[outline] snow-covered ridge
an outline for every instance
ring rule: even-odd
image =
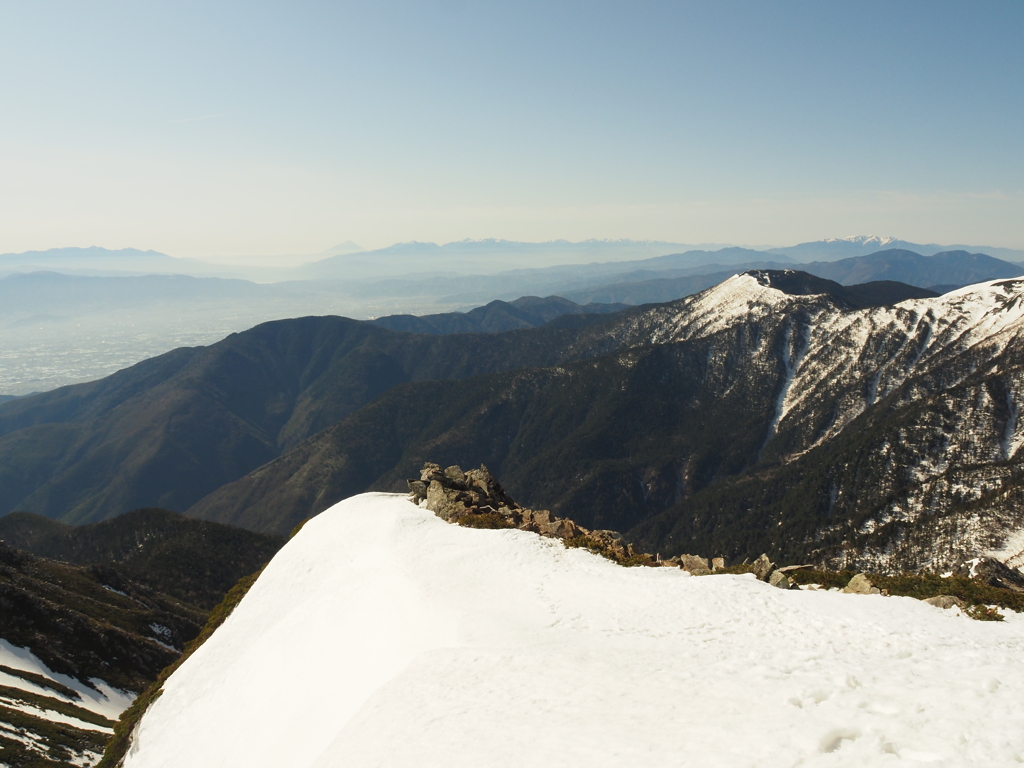
[[[891,306],[852,310],[841,309],[833,305],[825,294],[791,295],[771,286],[771,274],[747,272],[731,277],[719,284],[676,305],[668,315],[660,318],[659,327],[652,333],[651,342],[662,343],[704,337],[721,331],[740,323],[754,322],[799,304],[809,307],[826,326],[839,329],[870,319],[872,325],[878,327],[891,323],[903,324],[909,314],[919,317],[936,328],[955,331],[960,344],[973,343],[985,337],[1019,326],[1024,315],[1024,278],[1000,279],[965,287],[935,298],[907,300]],[[942,336],[934,336],[933,341],[941,340]]]
[[[587,552],[521,531],[460,529],[394,495],[366,494],[342,502],[313,520],[278,554],[227,622],[173,676],[138,728],[126,768],[188,765],[309,768],[511,766],[725,765],[729,766],[1014,765],[1024,757],[1024,732],[1018,726],[1018,704],[1024,694],[1024,619],[1012,614],[1004,624],[977,623],[910,599],[780,590],[746,576],[691,577],[677,569],[622,568]]]
[[[833,567],[946,570],[955,554],[997,552],[1016,567],[1024,565],[1020,547],[1014,548],[1021,526],[1017,501],[1002,497],[1024,448],[1024,370],[1024,278],[1001,279],[969,286],[941,296],[858,310],[845,309],[825,295],[789,295],[771,286],[771,273],[737,275],[698,295],[639,314],[628,341],[639,346],[654,343],[697,342],[705,348],[705,379],[713,395],[728,391],[739,370],[770,387],[776,404],[759,454],[768,461],[790,463],[836,439],[877,405],[880,423],[896,408],[907,414],[918,401],[935,404],[915,413],[913,425],[889,432],[875,445],[869,461],[885,467],[885,486],[894,495],[857,532],[867,535],[887,524],[940,525],[935,513],[990,498],[997,500],[943,521],[930,548],[919,537],[900,550],[887,539],[874,550],[851,549],[846,554],[855,561],[830,562]],[[832,499],[848,511],[857,504],[840,493]],[[844,535],[845,517],[839,516],[835,531]]]

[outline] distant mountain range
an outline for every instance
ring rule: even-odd
[[[388,327],[424,332],[494,330],[534,326],[553,316],[547,309],[536,314],[505,306],[523,296],[561,296],[576,304],[638,304],[673,300],[705,289],[747,269],[779,269],[794,265],[781,254],[766,262],[763,253],[741,247],[661,255],[639,260],[573,264],[484,275],[428,275],[388,279],[295,281],[266,284],[234,279],[189,277],[179,275],[107,276],[64,275],[56,272],[16,273],[0,278],[0,330],[5,336],[7,355],[0,371],[0,393],[10,396],[50,390],[65,384],[93,380],[174,347],[207,344],[267,320],[310,315],[340,315],[358,318],[387,318]],[[942,292],[961,285],[1022,273],[1022,266],[978,254],[960,252],[923,257],[906,251],[890,250],[867,256],[805,265],[806,271],[847,284],[891,279]],[[483,313],[455,314],[497,301],[505,302],[486,311],[489,321],[476,323]],[[447,316],[436,328],[422,317]]]
[[[955,244],[918,244],[890,237],[862,236],[843,238],[832,238],[784,247],[739,247],[727,244],[687,244],[662,241],[606,240],[521,242],[498,239],[466,240],[440,244],[429,242],[407,242],[367,251],[350,240],[316,255],[282,257],[283,266],[273,267],[241,264],[236,256],[230,264],[174,257],[153,250],[89,248],[57,248],[41,251],[0,254],[0,276],[6,273],[47,270],[78,274],[181,274],[201,277],[214,276],[254,279],[262,282],[292,280],[355,280],[396,278],[404,275],[445,274],[480,275],[527,269],[634,262],[634,269],[662,269],[683,264],[666,262],[662,267],[648,260],[691,253],[689,267],[704,263],[733,264],[761,261],[784,263],[805,263],[868,255],[883,250],[902,249],[928,256],[941,252],[958,251],[978,252],[1008,261],[1024,261],[1023,249]],[[757,255],[730,258],[728,253]],[[714,259],[706,259],[707,252],[719,253]],[[261,264],[269,257],[258,257]]]
[[[943,252],[928,256],[900,249],[890,249],[867,255],[799,265],[803,271],[847,285],[877,281],[890,280],[929,289],[941,293],[963,286],[995,279],[1013,277],[1024,274],[1024,266],[980,254],[963,251]],[[669,301],[698,292],[718,283],[732,275],[750,269],[779,269],[786,265],[771,262],[745,264],[728,270],[717,264],[707,265],[702,269],[688,270],[688,274],[676,277],[659,277],[637,281],[620,282],[578,290],[563,292],[565,297],[579,303],[596,302],[635,304]]]
[[[998,247],[957,244],[943,245],[914,243],[890,237],[868,236],[855,236],[843,238],[833,238],[803,243],[794,246],[764,249],[766,253],[785,255],[799,262],[828,261],[867,255],[880,251],[897,249],[912,251],[922,255],[929,256],[942,252],[959,251],[980,252],[993,257],[1011,261],[1024,261],[1024,250]]]
[[[0,274],[15,272],[47,270],[84,274],[93,273],[120,274],[124,275],[154,273],[195,274],[208,274],[215,270],[202,262],[174,257],[151,250],[126,249],[112,250],[93,246],[86,248],[57,248],[44,251],[32,251],[17,253],[0,254]]]
[[[954,285],[961,286],[989,280],[1013,277],[1024,274],[1024,267],[983,254],[964,251],[948,251],[926,256],[904,249],[890,249],[876,253],[825,263],[813,263],[801,266],[805,271],[846,284],[853,284],[868,280],[889,279],[924,287],[939,285]]]
[[[404,315],[393,315],[372,320],[373,324],[396,331],[442,335],[456,333],[490,333],[543,326],[554,319],[568,315],[603,315],[626,309],[626,304],[611,304],[591,303],[581,306],[561,297],[551,296],[544,298],[529,296],[506,302],[498,300],[464,313],[458,312],[422,316]]]
[[[498,239],[456,241],[441,245],[430,242],[415,242],[401,243],[375,250],[339,255],[303,264],[296,272],[298,279],[361,279],[377,277],[392,277],[402,274],[424,274],[442,272],[468,274],[491,274],[516,269],[537,269],[556,264],[565,265],[626,260],[641,260],[703,248],[719,249],[727,246],[716,244],[695,245],[658,241],[612,240],[590,240],[575,242],[560,240],[536,243],[511,241]]]

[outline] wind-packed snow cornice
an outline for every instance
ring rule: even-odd
[[[956,766],[1010,764],[1024,747],[1016,706],[1024,694],[1024,623],[1013,616],[997,627],[957,617],[911,598],[781,590],[742,575],[693,577],[671,568],[622,568],[589,552],[519,530],[478,530],[451,525],[400,496],[369,494],[350,498],[314,518],[276,555],[247,596],[214,635],[174,672],[136,730],[125,768],[177,768],[181,766],[245,766],[249,768],[515,768],[526,766],[613,768],[634,763],[838,766],[883,765],[894,755]]]

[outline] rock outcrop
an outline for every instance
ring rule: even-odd
[[[697,555],[682,554],[662,559],[660,555],[638,552],[615,531],[586,529],[570,519],[558,517],[547,510],[535,510],[522,507],[509,496],[485,466],[464,472],[457,465],[442,469],[439,464],[426,463],[419,478],[408,480],[411,499],[450,523],[477,528],[511,528],[533,532],[543,536],[562,540],[566,547],[582,547],[622,565],[676,567],[698,576],[717,574],[749,574],[773,587],[784,589],[798,589],[808,578],[796,575],[801,570],[814,568],[809,564],[778,567],[767,554],[728,567],[723,557],[705,558]],[[976,558],[954,566],[954,574],[970,577],[987,586],[1018,593],[1024,592],[1024,576],[998,561],[988,558]],[[956,607],[972,618],[998,620],[998,613],[957,596],[943,594],[925,599],[931,605],[945,609]],[[881,590],[866,573],[856,573],[841,590],[846,594],[889,595],[893,583],[880,576]],[[898,591],[894,594],[913,594]]]
[[[993,558],[983,557],[978,560],[974,566],[970,575],[991,586],[1018,592],[1024,592],[1024,577],[1020,572]]]
[[[928,598],[922,601],[928,604],[943,609],[949,609],[955,607],[965,611],[968,606],[965,601],[955,596],[947,595],[940,595]]]
[[[419,479],[408,479],[411,500],[424,506],[447,522],[475,528],[514,528],[533,532],[542,536],[561,539],[567,547],[582,547],[625,565],[678,567],[696,576],[708,575],[716,572],[753,573],[760,580],[782,588],[794,586],[766,555],[762,555],[753,563],[728,570],[723,557],[714,557],[710,563],[706,558],[688,554],[662,559],[656,554],[636,552],[620,533],[608,530],[589,530],[569,519],[555,516],[548,510],[534,510],[523,507],[512,500],[485,466],[464,472],[458,465],[442,469],[439,464],[425,463]]]
[[[408,483],[413,501],[420,503],[446,521],[470,527],[485,528],[514,528],[534,532],[546,537],[557,538],[606,553],[616,560],[628,559],[636,554],[618,532],[599,530],[592,531],[579,526],[570,519],[557,517],[547,510],[534,510],[523,507],[512,500],[485,466],[464,472],[457,465],[442,469],[438,464],[426,463],[418,480],[412,478]]]
[[[844,593],[853,594],[880,594],[880,590],[873,585],[867,575],[860,573],[852,577],[849,583],[843,590]]]

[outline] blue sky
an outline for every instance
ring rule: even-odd
[[[74,245],[150,248],[193,257],[314,253],[349,238],[369,248],[406,240],[627,238],[782,245],[829,236],[882,233],[915,241],[1024,246],[1024,2],[545,3],[435,0],[421,3],[5,3],[0,16],[0,252]]]

